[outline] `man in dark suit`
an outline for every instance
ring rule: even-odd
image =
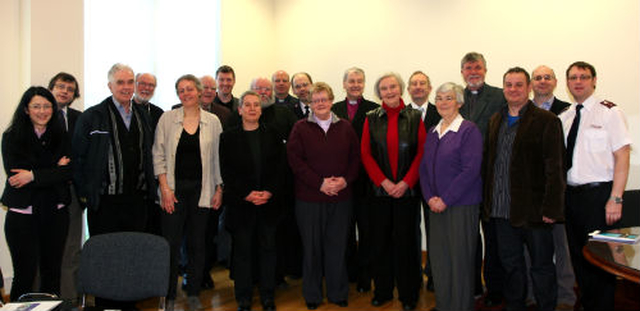
[[[371,287],[369,225],[369,220],[368,208],[366,199],[367,195],[366,189],[368,184],[368,176],[361,165],[360,175],[353,185],[353,200],[354,216],[349,236],[348,249],[348,270],[350,282],[357,281],[357,291],[362,292],[369,291]],[[365,99],[362,95],[364,91],[365,81],[365,74],[363,70],[357,67],[353,67],[346,70],[343,77],[343,87],[347,94],[345,100],[338,102],[333,105],[332,110],[339,118],[345,119],[350,121],[359,139],[362,137],[362,131],[367,112],[379,107],[379,105],[371,101]],[[358,241],[356,244],[355,225],[358,229]]]
[[[75,301],[79,296],[76,289],[75,280],[79,262],[79,258],[82,240],[82,228],[83,210],[79,204],[75,192],[75,188],[71,185],[71,202],[68,208],[69,212],[69,225],[61,269],[61,297]],[[79,85],[75,77],[70,74],[64,72],[60,72],[53,77],[49,83],[48,88],[53,94],[62,113],[58,114],[63,118],[59,121],[63,122],[70,139],[72,137],[76,122],[81,112],[70,107],[74,100],[80,96]]]
[[[310,88],[313,83],[311,76],[305,72],[300,72],[292,75],[292,88],[294,93],[297,97],[300,100],[291,107],[293,111],[299,120],[305,117],[309,114],[310,110],[311,97],[309,92]]]
[[[428,100],[432,87],[429,77],[423,71],[415,71],[409,78],[407,89],[412,101],[409,105],[413,108],[421,111],[423,122],[427,131],[432,127],[438,124],[441,118],[441,117],[437,111],[436,106],[429,102]]]
[[[412,101],[409,105],[414,109],[421,111],[423,121],[427,135],[430,128],[438,124],[441,118],[441,117],[437,111],[436,106],[429,102],[428,100],[432,87],[429,77],[423,71],[415,71],[409,78],[407,89]],[[429,250],[429,240],[426,234],[429,230],[429,219],[428,206],[421,195],[424,219],[425,235],[427,250]],[[434,291],[433,279],[430,266],[429,254],[427,251],[427,258],[424,270],[425,275],[428,277],[427,290]],[[421,259],[421,243],[418,243],[418,253]],[[419,241],[421,241],[421,233],[418,229]],[[421,187],[414,188],[420,190]]]
[[[464,97],[464,104],[460,109],[460,113],[464,118],[473,122],[477,125],[486,140],[488,124],[492,115],[507,105],[502,89],[486,84],[485,79],[487,70],[485,58],[481,53],[471,52],[465,55],[461,61],[461,72],[466,85]],[[487,294],[483,302],[485,307],[492,307],[502,303],[502,293],[504,281],[504,272],[498,257],[495,230],[488,222],[482,222],[484,235],[479,235],[479,244],[482,236],[484,237],[484,246],[485,252],[484,267],[482,264],[482,246],[478,244],[477,251],[476,276],[476,284],[475,295],[482,294],[481,270],[483,266]]]
[[[271,80],[274,88],[275,102],[277,104],[284,105],[293,109],[299,103],[298,99],[291,95],[289,93],[291,86],[290,78],[287,72],[283,70],[277,70],[272,76]]]
[[[538,107],[549,111],[557,115],[558,115],[571,105],[567,102],[561,101],[554,96],[554,91],[557,85],[557,80],[554,71],[548,67],[543,65],[536,68],[532,73],[532,87],[534,95],[533,102]]]
[[[154,95],[155,89],[157,85],[157,80],[154,74],[148,73],[138,73],[136,76],[134,96],[132,102],[143,110],[147,115],[150,121],[150,125],[153,133],[155,133],[156,126],[160,118],[164,112],[162,108],[150,102],[151,99]],[[145,203],[147,206],[148,212],[146,232],[158,235],[161,235],[161,209],[159,205],[155,203],[155,199],[148,198]]]
[[[573,309],[577,298],[574,290],[575,278],[570,256],[564,222],[556,222],[553,226],[553,231],[554,249],[558,290],[558,305],[557,309]],[[562,101],[555,97],[553,93],[557,84],[557,80],[554,71],[548,67],[543,65],[536,68],[532,74],[532,87],[534,95],[533,102],[538,107],[549,111],[557,115],[569,107],[569,103]],[[529,297],[533,296],[531,290],[532,286],[530,281]]]
[[[516,67],[508,70],[503,76],[504,94],[509,105],[493,115],[489,124],[483,160],[484,181],[483,206],[483,219],[492,223],[496,231],[498,253],[505,272],[505,284],[503,292],[506,303],[506,310],[526,310],[526,283],[529,273],[534,280],[534,289],[538,310],[554,310],[557,302],[557,284],[553,259],[554,255],[552,224],[564,220],[564,190],[565,186],[564,167],[564,140],[561,122],[554,114],[536,107],[528,98],[531,87],[529,74],[522,68]],[[531,255],[531,268],[527,271],[524,255],[525,244]]]

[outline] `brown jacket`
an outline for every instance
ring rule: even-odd
[[[542,215],[560,222],[564,220],[564,193],[566,184],[564,170],[564,161],[565,153],[563,133],[560,121],[554,114],[539,108],[529,101],[521,118],[513,145],[510,172],[510,194],[511,198],[510,217],[510,223],[516,227],[538,227],[544,225]],[[504,111],[502,110],[493,115],[489,123],[487,140],[485,142],[485,152],[483,164],[484,179],[483,216],[486,220],[491,215],[494,173],[494,163],[496,158],[498,135],[504,116]]]

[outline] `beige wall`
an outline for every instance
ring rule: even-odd
[[[374,101],[372,86],[377,77],[388,70],[397,71],[406,79],[412,71],[419,69],[428,73],[436,86],[447,81],[462,83],[459,71],[459,62],[464,53],[474,50],[484,54],[488,62],[487,83],[499,86],[502,74],[507,68],[518,65],[530,70],[538,64],[546,64],[555,69],[559,78],[558,97],[568,100],[564,77],[566,66],[577,59],[593,63],[598,71],[598,94],[620,105],[627,115],[635,148],[640,140],[640,3],[636,0],[604,1],[594,0],[539,1],[385,0],[325,0],[221,0],[221,64],[231,65],[237,73],[236,96],[246,90],[252,77],[269,76],[277,69],[284,69],[291,73],[307,70],[316,81],[325,81],[333,87],[337,97],[345,96],[340,84],[343,70],[354,65],[362,67],[367,73],[368,81],[365,95]],[[3,43],[0,47],[0,103],[3,112],[0,116],[0,130],[4,131],[21,93],[30,84],[46,84],[51,76],[62,69],[73,74],[83,83],[83,0],[1,0],[0,5],[0,37]],[[0,266],[7,277],[12,275],[10,260],[3,234],[4,212],[0,213]],[[640,188],[640,159],[634,147],[629,188]],[[81,99],[73,104],[80,109],[83,105]]]

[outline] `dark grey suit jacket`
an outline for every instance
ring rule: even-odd
[[[554,97],[554,100],[551,106],[549,111],[555,114],[555,115],[559,115],[562,112],[568,107],[570,106],[570,104],[566,102],[560,100],[556,97]]]
[[[491,86],[485,83],[480,89],[477,100],[473,105],[473,109],[470,110],[469,99],[472,95],[471,91],[467,88],[465,88],[464,96],[465,104],[460,109],[460,113],[464,118],[473,122],[477,125],[481,132],[484,139],[486,139],[488,126],[489,121],[493,114],[497,112],[506,105],[506,100],[504,97],[503,90],[499,88]]]

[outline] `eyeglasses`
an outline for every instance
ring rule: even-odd
[[[156,85],[152,83],[140,82],[136,82],[136,84],[140,87],[144,87],[155,88],[156,86]]]
[[[302,83],[294,85],[294,87],[296,90],[308,87],[311,84],[307,83]]]
[[[312,102],[313,104],[324,103],[329,103],[331,100],[327,98],[322,98],[318,99],[313,99]]]
[[[568,79],[570,81],[574,81],[578,80],[583,81],[587,81],[593,78],[592,77],[591,75],[582,75],[578,76],[572,75],[574,76],[569,76]]]
[[[75,93],[76,89],[76,88],[72,86],[68,86],[64,84],[60,83],[54,85],[54,88],[62,91],[66,91],[65,90],[70,93]]]
[[[272,88],[270,87],[254,87],[253,91],[263,91],[267,92],[272,90]]]
[[[547,74],[548,75],[538,75],[533,77],[533,80],[538,81],[540,81],[544,79],[546,81],[550,81],[555,79],[555,77]]]
[[[40,109],[49,110],[53,108],[54,107],[50,104],[42,104],[44,105],[39,104],[35,104],[33,105],[29,105],[28,108],[32,110],[42,110]]]

